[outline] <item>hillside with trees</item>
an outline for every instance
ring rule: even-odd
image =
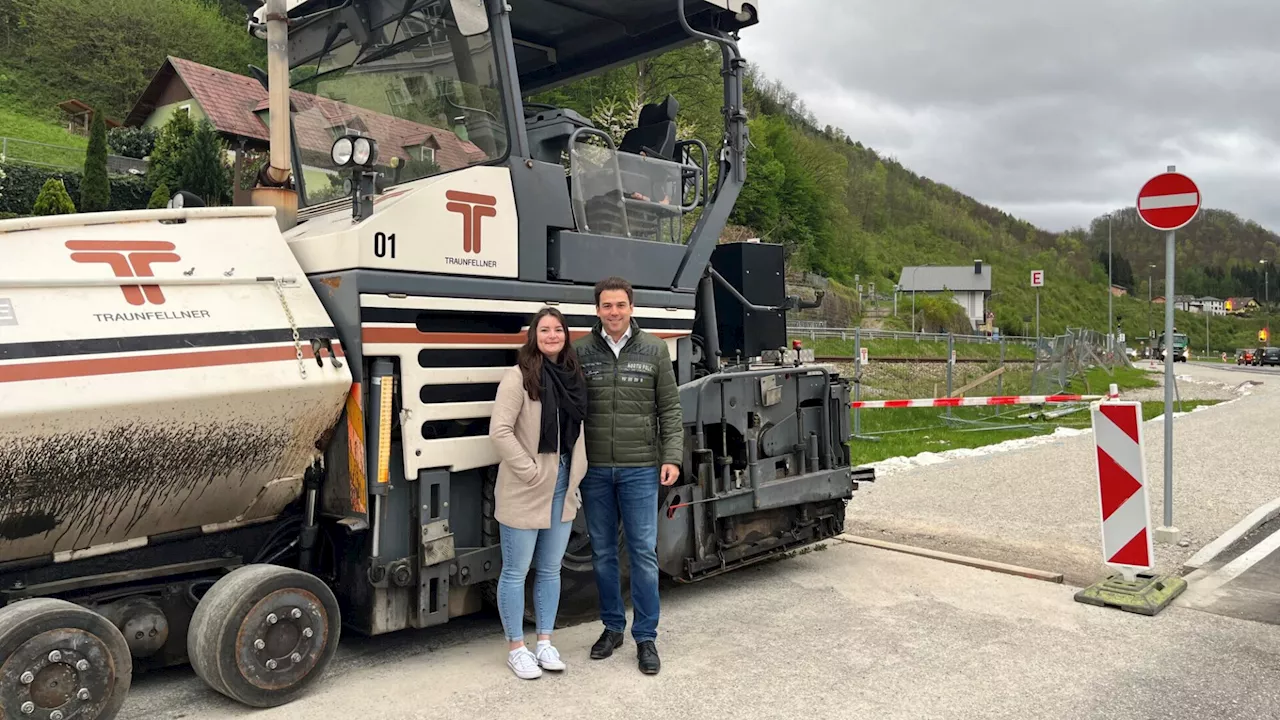
[[[1028,281],[1032,270],[1044,270],[1046,283],[1040,294],[1042,333],[1059,333],[1069,327],[1107,328],[1107,216],[1066,232],[1053,234],[918,174],[815,117],[797,95],[752,66],[746,91],[750,130],[748,180],[725,237],[757,237],[786,247],[789,274],[828,277],[833,306],[853,313],[841,322],[859,322],[854,281],[882,297],[890,295],[903,265],[969,265],[978,258],[992,268],[996,325],[1007,335],[1032,330],[1036,297]],[[0,109],[49,120],[57,103],[74,97],[104,110],[108,117],[122,118],[167,54],[244,74],[249,64],[265,65],[264,44],[249,37],[243,28],[244,4],[237,0],[8,0],[0,5]],[[699,45],[650,58],[529,98],[578,110],[618,138],[637,121],[640,107],[672,95],[680,102],[679,137],[700,139],[713,149],[720,145],[722,105],[718,49]],[[1263,273],[1269,273],[1272,301],[1280,299],[1279,237],[1256,224],[1222,209],[1208,209],[1179,234],[1176,294],[1264,297]],[[1163,295],[1163,235],[1144,226],[1131,207],[1118,210],[1110,217],[1116,281],[1129,295],[1113,299],[1119,325],[1131,336],[1146,336],[1149,325],[1160,326],[1162,308],[1146,303],[1148,277],[1154,278],[1153,296]],[[128,143],[139,144],[129,154],[160,148],[149,183],[129,191],[127,201],[145,208],[160,184],[182,183],[178,140],[198,137],[200,146],[209,144],[194,128],[176,128],[158,137],[130,137],[118,130],[110,133],[113,153]],[[1222,342],[1234,347],[1248,345],[1262,319],[1223,319]],[[228,188],[212,181],[200,194],[226,198]],[[911,327],[906,312],[880,321],[889,326]],[[1197,316],[1179,314],[1179,324],[1195,336]],[[65,180],[72,198],[81,197],[77,178]],[[42,185],[31,182],[27,207]],[[940,310],[925,303],[917,311]],[[113,177],[112,199],[120,195]]]

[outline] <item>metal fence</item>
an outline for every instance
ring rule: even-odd
[[[1108,347],[1107,335],[1084,329],[1071,329],[1062,335],[1040,338],[940,335],[889,332],[856,328],[836,329],[792,328],[791,337],[819,338],[814,352],[823,361],[833,363],[854,379],[854,400],[879,400],[1018,395],[1047,395],[1069,392],[1104,394],[1115,368],[1132,366],[1122,346]],[[855,440],[874,440],[886,435],[945,427],[970,431],[1031,427],[1033,421],[1053,418],[1081,410],[1085,405],[1062,405],[1042,409],[1023,406],[903,409],[855,409],[853,419]],[[1093,368],[1103,368],[1102,376],[1086,377]],[[866,363],[860,359],[866,349]]]
[[[857,328],[826,327],[821,321],[798,322],[788,322],[788,331],[791,337],[807,337],[812,340],[820,338],[838,338],[846,341],[852,339],[856,331],[865,339],[913,340],[919,342],[947,342],[949,337],[958,343],[980,343],[997,344],[1001,341],[1031,345],[1038,340],[1032,336],[998,336],[934,333]]]
[[[0,136],[0,163],[18,163],[55,169],[78,170],[84,167],[86,148],[51,144]],[[147,169],[147,162],[139,159],[109,154],[107,159],[108,171],[117,174],[145,173]]]

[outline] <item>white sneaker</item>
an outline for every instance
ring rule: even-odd
[[[537,653],[536,658],[541,667],[553,671],[562,671],[566,669],[566,665],[562,660],[556,648],[551,645],[545,645]]]
[[[516,676],[523,679],[536,679],[542,675],[542,671],[534,654],[525,647],[509,653],[508,665]]]

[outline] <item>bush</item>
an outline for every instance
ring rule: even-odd
[[[120,156],[141,159],[148,157],[154,149],[158,132],[153,128],[129,127],[118,127],[111,130],[108,134],[108,143],[113,153]]]
[[[224,160],[225,147],[210,122],[202,119],[181,156],[178,188],[198,195],[210,206],[229,204],[232,189],[228,180],[228,169]]]
[[[175,112],[161,129],[157,137],[153,151],[150,157],[147,176],[152,188],[163,184],[170,188],[179,187],[182,170],[182,158],[190,144],[196,127],[188,114]]]
[[[62,181],[51,177],[44,184],[32,208],[32,214],[39,216],[66,214],[74,214],[76,210],[75,206]]]
[[[83,179],[81,184],[80,207],[82,212],[99,212],[106,211],[110,205],[110,185],[107,166],[107,143],[105,123],[101,112],[94,112],[87,151],[85,157]]]
[[[146,209],[165,209],[170,198],[170,194],[166,185],[160,184],[152,194]]]
[[[5,175],[3,191],[0,191],[0,213],[7,212],[22,215],[29,214],[45,182],[50,179],[61,179],[70,197],[79,195],[82,173],[76,170],[62,170],[14,163],[0,165],[0,171]],[[108,210],[114,211],[143,209],[147,206],[151,191],[145,179],[134,175],[110,175],[110,201]]]

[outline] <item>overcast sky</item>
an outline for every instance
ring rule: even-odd
[[[1143,182],[1172,164],[1198,182],[1206,207],[1227,209],[1280,232],[1280,0],[762,0],[762,24],[744,31],[741,47],[747,59],[797,93],[821,123],[841,127],[854,138],[924,175],[1051,231],[1087,225],[1093,217],[1132,203]]]

